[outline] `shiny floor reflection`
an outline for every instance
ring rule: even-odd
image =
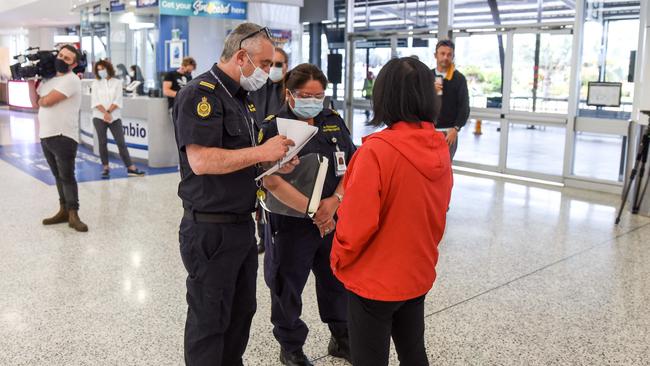
[[[456,174],[448,228],[440,248],[439,277],[426,303],[426,341],[432,365],[643,365],[650,359],[650,311],[647,305],[650,294],[650,218],[625,214],[620,228],[613,225],[618,200],[617,196]],[[79,234],[64,226],[42,227],[39,220],[53,212],[58,204],[54,187],[48,186],[0,160],[0,191],[4,192],[0,214],[3,229],[0,244],[0,365],[182,365],[182,339],[186,308],[184,296],[185,274],[178,251],[178,224],[181,214],[180,202],[176,195],[178,175],[174,174],[80,184],[80,216],[91,226],[88,234]],[[258,281],[258,307],[245,360],[245,365],[279,365],[278,346],[271,333],[269,295],[262,276],[261,260]],[[303,318],[311,328],[305,351],[319,365],[345,365],[327,356],[328,328],[320,322],[316,306],[313,278],[304,292]],[[399,364],[393,352],[390,365]]]

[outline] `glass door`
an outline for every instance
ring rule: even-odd
[[[567,31],[541,32],[525,33],[512,32],[508,34],[509,43],[506,72],[508,78],[507,89],[504,93],[507,97],[504,104],[505,124],[503,132],[507,141],[503,169],[506,173],[561,182],[563,174],[571,69],[572,34]]]
[[[459,165],[487,170],[497,171],[500,161],[503,88],[503,76],[504,62],[500,55],[500,43],[504,48],[508,38],[501,34],[493,33],[491,34],[478,34],[462,35],[455,38],[455,60],[456,68],[465,75],[468,85],[471,112],[470,117],[465,127],[459,133],[459,146],[455,158],[455,163]]]

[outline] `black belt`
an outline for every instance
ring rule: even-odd
[[[195,211],[187,210],[187,208],[184,212],[184,218],[190,219],[196,222],[201,223],[231,224],[242,223],[252,221],[252,214],[228,214],[208,213],[204,213]]]

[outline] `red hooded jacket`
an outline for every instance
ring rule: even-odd
[[[435,130],[432,123],[425,122],[418,124],[399,122],[380,132],[367,136],[351,161],[344,180],[345,196],[338,212],[339,219],[330,259],[333,272],[347,289],[364,298],[382,301],[403,301],[421,296],[430,290],[436,277],[435,267],[438,259],[437,246],[443,235],[453,182],[449,150],[443,134]]]

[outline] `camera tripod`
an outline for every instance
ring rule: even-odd
[[[632,202],[632,213],[637,214],[638,213],[650,181],[650,170],[648,170],[649,175],[642,190],[641,189],[649,152],[650,144],[650,126],[645,128],[645,132],[642,136],[635,162],[634,166],[630,173],[629,181],[625,188],[623,197],[615,223],[617,225],[619,224],[622,213],[630,192],[634,184],[635,178],[638,178],[638,182]],[[650,116],[650,111],[643,111],[641,112]]]

